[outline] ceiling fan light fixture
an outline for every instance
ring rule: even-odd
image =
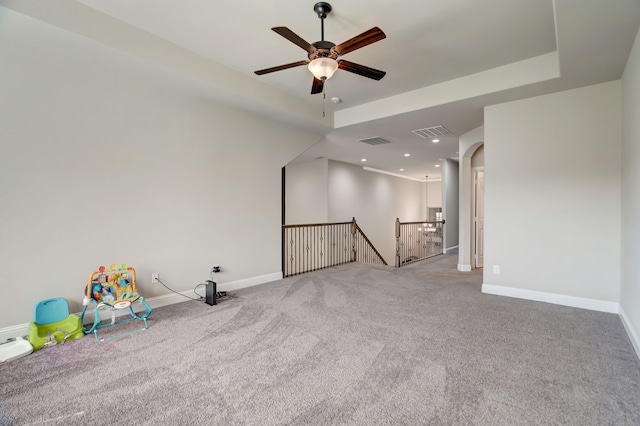
[[[285,26],[277,26],[270,29],[307,52],[308,60],[304,60],[255,71],[255,75],[262,75],[303,65],[307,65],[309,70],[314,76],[311,89],[311,95],[323,93],[323,100],[325,95],[324,88],[324,82],[331,77],[338,68],[345,71],[375,80],[380,80],[385,76],[386,72],[345,60],[338,60],[338,57],[359,49],[386,38],[385,34],[379,27],[375,27],[339,44],[324,39],[324,21],[332,9],[331,4],[324,2],[317,2],[313,8],[320,20],[321,32],[321,40],[313,43],[308,42]]]
[[[335,72],[338,68],[338,64],[336,60],[326,57],[322,57],[312,60],[308,65],[308,69],[314,76],[316,78],[323,81],[330,78]]]

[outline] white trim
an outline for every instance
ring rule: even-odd
[[[217,283],[217,291],[231,291],[250,287],[282,279],[282,272],[276,272],[278,273],[273,273],[225,283]],[[193,298],[197,297],[193,289],[179,292],[178,293],[180,294],[172,293],[145,299],[147,302],[153,309],[177,303],[188,301],[188,300],[185,296]],[[139,303],[134,310],[143,310],[143,307]]]
[[[234,281],[222,284],[218,284],[218,289],[225,291],[231,291],[254,286],[275,281],[283,279],[282,272],[277,272],[275,273],[267,274],[250,278]]]
[[[591,310],[617,314],[620,308],[619,303],[587,298],[544,292],[508,287],[486,284],[482,283],[482,293],[516,298],[549,303],[573,307]]]
[[[217,285],[217,291],[231,291],[250,287],[282,279],[282,272],[273,273],[230,282]],[[178,294],[174,293],[148,298],[145,299],[152,309],[187,301],[189,300],[182,296],[187,296],[193,298],[197,297],[192,290],[183,291]],[[0,343],[4,343],[8,339],[28,335],[29,327],[29,323],[0,328]],[[116,310],[116,316],[124,315],[130,312],[127,308],[120,310]],[[134,311],[139,311],[144,310],[144,306],[139,303],[134,303]],[[92,309],[86,313],[93,316],[93,309]],[[81,317],[81,311],[75,314]],[[91,322],[93,317],[91,316]]]
[[[471,265],[465,264],[458,264],[457,266],[457,270],[463,272],[469,272],[473,269],[471,269]]]
[[[368,171],[384,174],[405,179],[424,183],[425,182],[435,182],[442,181],[442,178],[422,179],[416,178],[404,175],[386,171],[369,167],[367,166],[362,166],[363,170]]]
[[[640,340],[639,336],[637,332],[634,328],[630,320],[621,305],[619,311],[620,316],[622,320],[623,325],[631,341],[632,345],[635,350],[637,356],[640,360]]]
[[[454,246],[446,248],[443,249],[443,254],[446,254],[448,249],[449,251],[452,250],[457,249],[460,247],[457,245]]]

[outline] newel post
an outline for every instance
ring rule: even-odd
[[[357,226],[355,217],[353,217],[352,220],[350,228],[351,238],[351,245],[352,243],[350,259],[351,263],[356,261],[356,232]]]
[[[398,217],[396,220],[395,227],[396,245],[395,266],[397,268],[401,267],[400,266],[400,222]]]

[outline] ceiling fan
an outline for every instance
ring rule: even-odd
[[[308,64],[308,68],[314,77],[312,86],[311,95],[323,92],[324,82],[331,77],[338,68],[375,80],[380,80],[385,76],[386,72],[337,58],[340,56],[386,38],[385,34],[380,28],[375,27],[342,43],[337,45],[329,41],[324,41],[324,20],[332,9],[331,4],[324,2],[319,2],[314,5],[314,9],[321,21],[321,40],[310,44],[292,31],[286,27],[273,27],[272,30],[308,52],[308,59],[261,70],[255,71],[255,74],[260,75]]]

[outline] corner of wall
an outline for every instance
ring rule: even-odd
[[[640,360],[640,338],[638,332],[634,327],[632,323],[626,314],[622,306],[620,306],[619,311],[620,316],[624,327],[629,337],[633,347],[639,360]]]

